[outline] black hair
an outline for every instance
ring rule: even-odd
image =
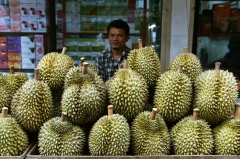
[[[130,28],[127,22],[126,22],[121,19],[116,19],[118,20],[114,20],[110,22],[107,28],[107,32],[109,35],[109,31],[111,27],[118,28],[119,29],[123,29],[125,32],[126,36],[129,36],[129,32]]]

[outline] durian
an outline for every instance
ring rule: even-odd
[[[57,52],[52,52],[47,54],[42,57],[37,66],[38,69],[40,69],[39,78],[40,81],[44,81],[45,82],[49,85],[50,89],[54,89],[58,88],[63,87],[66,74],[67,74],[70,69],[70,68],[74,67],[74,62],[71,57],[65,54],[67,48],[65,47],[64,47],[61,54],[60,54]]]
[[[220,63],[218,62],[217,61],[215,70],[207,70],[201,73],[196,79],[195,85],[195,89],[193,107],[195,108],[199,108],[201,111],[198,116],[204,119],[212,125],[221,123],[222,122],[230,117],[233,113],[235,109],[235,104],[237,100],[238,92],[237,82],[233,74],[230,72],[224,70],[220,70]]]
[[[96,65],[95,65],[91,63],[87,62],[89,64],[88,69],[91,69],[89,70],[93,71],[97,73],[97,70]],[[81,57],[80,60],[81,61],[81,65],[79,66],[83,67],[84,62],[86,62],[84,57]]]
[[[188,114],[191,108],[192,94],[193,90],[192,89],[192,84],[189,77],[183,73],[182,72],[182,65],[179,65],[179,70],[177,71],[171,70],[167,71],[160,76],[157,82],[154,98],[154,107],[156,107],[159,113],[167,123],[173,123],[178,121],[184,117]]]
[[[108,115],[102,116],[93,126],[90,132],[88,142],[90,154],[93,156],[119,156],[126,155],[129,148],[130,142],[130,127],[128,123],[126,118],[122,115],[117,114],[113,114],[113,106],[109,104],[108,109]]]
[[[55,156],[78,156],[83,154],[83,149],[86,143],[86,137],[84,132],[81,127],[74,125],[70,122],[67,119],[67,113],[63,112],[61,118],[59,117],[55,117],[51,119],[44,123],[44,124],[41,128],[38,135],[38,143],[39,151],[40,155]]]
[[[147,84],[144,78],[139,74],[131,69],[127,67],[127,60],[125,60],[124,65],[125,65],[123,69],[119,69],[114,75],[107,85],[109,97],[109,103],[114,106],[115,113],[117,113],[124,116],[125,117],[130,121],[134,119],[139,113],[143,111],[148,102],[148,93]]]
[[[173,147],[174,155],[213,155],[214,141],[212,133],[212,130],[207,122],[202,119],[198,119],[197,114],[199,110],[199,109],[195,108],[192,116],[187,116],[178,122],[171,128],[170,133]]]
[[[135,49],[130,51],[130,54],[129,54],[127,59],[129,68],[130,68],[138,73],[143,76],[146,80],[148,86],[150,87],[154,87],[156,83],[158,77],[160,76],[161,72],[161,67],[160,60],[157,54],[154,49],[155,48],[149,47],[151,46],[142,47],[142,41],[143,40],[139,39],[139,49]]]
[[[23,73],[15,73],[14,70],[14,66],[10,66],[10,73],[5,75],[1,75],[0,78],[0,109],[2,109],[4,107],[8,107],[9,111],[10,113],[11,111],[11,102],[12,98],[15,93],[28,79],[28,78],[27,74]]]
[[[215,154],[218,155],[240,155],[240,128],[239,130],[240,124],[240,104],[236,104],[236,110],[234,118],[228,119],[219,125],[215,126],[213,130],[214,141],[215,149]]]
[[[68,114],[68,118],[73,124],[80,125],[87,124],[92,122],[96,122],[104,113],[106,109],[105,109],[107,105],[106,101],[107,97],[107,91],[104,83],[100,77],[94,72],[87,69],[89,63],[85,63],[83,67],[75,67],[70,70],[66,76],[65,81],[65,89],[62,96],[61,105],[62,111],[67,112]]]
[[[21,156],[27,149],[29,145],[28,137],[27,134],[21,127],[13,117],[9,116],[8,115],[8,109],[7,107],[3,107],[2,110],[2,114],[0,114],[0,156]]]
[[[173,70],[177,71],[178,69],[179,64],[183,64],[183,67],[182,72],[188,76],[193,84],[194,84],[196,77],[203,71],[201,63],[199,59],[195,54],[191,53],[188,52],[187,48],[184,48],[184,53],[179,54],[178,56],[174,58],[172,62],[169,64],[168,69],[169,70]]]
[[[11,105],[11,114],[18,122],[24,129],[30,132],[38,132],[41,126],[48,120],[53,116],[53,103],[51,91],[49,87],[45,82],[41,81],[38,80],[38,74],[39,70],[35,68],[35,78],[27,81],[22,85],[14,95],[13,98]]]
[[[134,155],[165,155],[169,154],[170,148],[171,143],[170,136],[167,125],[166,124],[162,117],[157,113],[157,109],[153,107],[152,112],[148,111],[141,112],[134,120],[131,127],[131,141]]]

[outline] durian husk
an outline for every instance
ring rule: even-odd
[[[188,114],[191,108],[192,94],[193,92],[192,85],[191,81],[189,77],[183,73],[177,71],[171,70],[169,70],[164,73],[158,78],[154,96],[154,106],[158,111],[167,123],[173,123],[178,121],[184,117]]]
[[[38,132],[41,126],[48,120],[53,117],[53,107],[54,109],[51,91],[49,87],[45,82],[41,81],[38,80],[38,69],[35,69],[35,78],[24,83],[17,91],[14,95],[11,104],[11,114],[18,122],[24,129],[30,132]]]
[[[151,119],[151,113],[154,113],[149,111],[145,111],[140,113],[139,114],[134,120],[132,123],[131,130],[131,139],[132,147],[134,155],[165,155],[169,154],[170,150],[171,141],[169,131],[168,133],[168,128],[165,122],[161,116],[157,113],[154,117],[154,119]]]
[[[105,115],[100,118],[99,119],[93,126],[90,132],[89,137],[88,143],[89,147],[90,155],[95,156],[121,156],[126,155],[129,148],[130,142],[130,127],[128,123],[126,118],[122,115],[112,113],[111,107],[109,107],[108,115]]]
[[[240,155],[240,128],[239,130],[240,124],[240,105],[238,102],[236,105],[236,110],[234,118],[231,118],[224,121],[220,124],[215,127],[214,127],[213,131],[215,152],[216,155]]]
[[[38,143],[39,151],[40,155],[49,156],[78,156],[83,154],[83,149],[86,143],[86,137],[84,132],[81,127],[74,125],[70,122],[68,120],[62,121],[60,117],[55,117],[44,123],[39,132],[38,139]]]
[[[139,44],[140,45],[139,49],[135,49],[131,50],[127,58],[129,67],[130,68],[137,72],[145,78],[147,83],[148,87],[154,87],[156,83],[157,78],[160,76],[161,72],[161,67],[160,60],[157,54],[153,48],[149,46],[142,47],[142,46],[143,45]],[[139,43],[141,43],[141,41],[141,39],[139,39]]]
[[[115,112],[124,116],[130,121],[134,119],[139,113],[143,111],[148,102],[148,87],[146,81],[142,76],[132,69],[124,68],[125,69],[120,69],[116,72],[107,85],[108,90],[109,102],[112,105],[114,105],[114,110]]]
[[[192,116],[187,116],[182,119],[178,122],[171,128],[170,133],[172,141],[173,151],[174,155],[212,155],[213,153],[214,145],[214,141],[211,127],[210,126],[206,121],[200,118],[196,118],[193,114]]]
[[[0,115],[0,156],[19,156],[23,154],[26,150],[29,145],[28,137],[27,134],[17,122],[14,118],[8,115],[8,111],[7,113],[6,111],[6,116],[4,111],[5,110],[9,111],[7,107],[3,107],[2,110],[3,110],[1,114]]]
[[[71,57],[65,54],[66,49],[64,46],[62,53],[55,52],[51,52],[43,56],[39,62],[37,66],[37,68],[39,68],[41,70],[39,74],[39,80],[46,82],[49,85],[50,89],[54,89],[58,88],[63,87],[65,78],[66,75],[71,68],[74,67],[74,62]]]
[[[183,67],[182,72],[188,76],[191,80],[191,81],[194,85],[197,76],[203,71],[202,66],[200,60],[195,54],[188,52],[187,48],[184,48],[184,52],[179,54],[179,55],[175,57],[171,63],[169,64],[168,69],[169,70],[173,70],[177,71],[178,69],[179,64],[183,64]]]
[[[200,117],[208,122],[212,125],[218,124],[231,117],[235,109],[235,104],[237,100],[238,95],[238,91],[237,82],[235,76],[230,72],[223,70],[209,70],[202,72],[197,78],[196,77],[194,98],[193,107],[201,109],[201,113],[200,111],[199,116]]]
[[[65,79],[64,89],[65,87],[65,89],[62,96],[61,105],[62,111],[66,112],[68,113],[69,121],[77,125],[81,125],[93,122],[96,122],[104,113],[106,106],[107,95],[107,91],[104,83],[102,80],[94,71],[89,70],[88,69],[86,74],[82,73],[84,69],[83,67],[75,67],[71,69],[70,70]]]

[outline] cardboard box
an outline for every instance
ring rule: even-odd
[[[15,61],[13,60],[17,61],[15,60],[20,61],[22,60],[22,56],[20,52],[18,53],[12,52],[8,52],[7,57],[8,55],[8,60],[12,60]]]
[[[35,40],[34,36],[21,36],[21,47],[24,48],[25,47],[30,48],[34,48],[35,46]]]
[[[0,17],[0,32],[10,32],[10,18],[8,17]]]
[[[7,43],[3,42],[0,42],[0,52],[7,52]]]
[[[36,59],[34,58],[22,58],[22,69],[34,69],[36,66]]]
[[[8,65],[8,61],[6,60],[0,60],[0,68],[9,68]],[[1,158],[1,157],[0,156],[0,158]]]

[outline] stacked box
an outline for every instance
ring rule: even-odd
[[[7,37],[8,41],[8,54],[7,52],[8,56],[8,68],[13,65],[14,65],[14,68],[19,69],[23,68],[22,67],[22,63],[21,48],[21,37],[19,36],[9,36]]]

